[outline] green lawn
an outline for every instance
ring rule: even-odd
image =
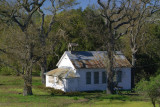
[[[41,82],[40,77],[33,77],[33,91],[34,95],[30,96],[24,96],[22,95],[23,89],[23,80],[21,77],[11,76],[0,76],[0,107],[45,107],[64,107],[62,106],[71,107],[152,107],[151,103],[146,99],[145,99],[142,97],[134,95],[113,95],[107,96],[105,93],[101,92],[94,92],[90,93],[84,92],[82,93],[78,96],[66,96],[58,95],[52,96],[46,91],[38,87],[41,85],[40,80]]]

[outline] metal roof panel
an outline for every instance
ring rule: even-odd
[[[75,68],[79,69],[82,68],[88,68],[86,69],[95,68],[105,68],[105,66],[106,64],[104,63],[108,61],[105,61],[107,55],[107,51],[66,51],[66,52],[68,56]],[[118,51],[116,51],[114,57],[114,67],[131,67],[131,65],[124,55],[123,56],[122,52]]]

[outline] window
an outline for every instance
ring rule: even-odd
[[[102,72],[102,83],[106,83],[106,73],[104,72]]]
[[[117,71],[117,82],[122,82],[122,71]]]
[[[94,72],[94,84],[99,84],[99,72]]]
[[[86,72],[86,84],[91,84],[91,72]]]

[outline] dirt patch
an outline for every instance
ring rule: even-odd
[[[22,94],[22,93],[15,91],[9,91],[9,93],[16,94]]]
[[[89,99],[81,99],[77,100],[77,103],[84,103],[89,101]]]

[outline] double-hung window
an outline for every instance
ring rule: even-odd
[[[117,82],[122,82],[122,71],[117,71]]]
[[[102,82],[103,84],[106,83],[106,72],[102,72]]]
[[[86,84],[91,84],[91,72],[86,72]]]
[[[99,72],[94,72],[94,84],[99,84]]]

